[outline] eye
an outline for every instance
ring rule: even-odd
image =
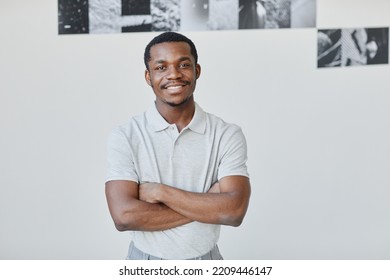
[[[162,65],[160,65],[156,67],[155,70],[162,71],[166,69],[166,67]]]
[[[180,66],[182,68],[187,68],[191,66],[190,63],[181,63]]]

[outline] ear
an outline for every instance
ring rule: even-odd
[[[145,73],[145,79],[148,85],[151,86],[152,86],[151,80],[150,77],[150,73],[146,68]]]
[[[196,78],[197,80],[200,76],[201,72],[201,67],[198,63],[196,66],[196,70],[195,68],[196,72]]]

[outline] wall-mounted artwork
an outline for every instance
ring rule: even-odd
[[[194,31],[217,30],[258,29],[297,28],[316,28],[316,0],[58,0],[59,34],[104,33],[138,32],[161,31]]]
[[[74,1],[58,0],[58,16],[59,34],[78,34],[89,33],[89,21],[88,14],[89,8],[87,0],[83,1]]]
[[[324,29],[318,30],[317,37],[318,54],[317,61],[317,65],[319,68],[324,67],[335,67],[380,64],[388,64],[389,60],[389,27],[383,27],[381,28],[356,28],[334,29]]]

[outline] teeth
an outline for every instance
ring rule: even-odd
[[[169,86],[166,88],[171,89],[178,89],[182,87],[183,86],[179,85],[177,86]]]

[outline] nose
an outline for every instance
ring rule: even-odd
[[[168,70],[167,79],[172,80],[178,79],[182,77],[182,73],[181,73],[180,69],[176,68],[178,67],[172,66],[168,68]]]

